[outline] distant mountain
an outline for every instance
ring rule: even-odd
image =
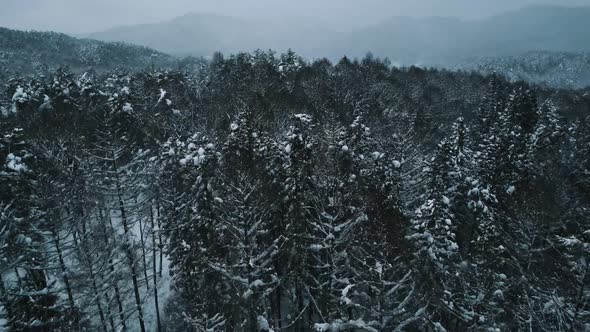
[[[212,14],[203,14],[191,13],[166,22],[120,27],[87,35],[89,38],[106,41],[129,42],[134,44],[143,45],[168,53],[178,55],[210,56],[217,51],[225,53],[234,53],[242,51],[253,51],[257,49],[272,49],[280,51],[284,51],[291,48],[301,54],[309,56],[320,56],[327,38],[334,34],[321,24],[292,20],[278,21],[248,20]]]
[[[576,54],[560,52],[529,52],[525,54],[518,56],[487,58],[464,63],[457,68],[468,70],[472,70],[487,74],[494,73],[502,74],[512,81],[522,80],[537,83],[551,87],[564,88],[583,88],[590,87],[590,53]]]
[[[209,55],[216,51],[235,49],[246,45],[254,25],[250,22],[235,18],[215,15],[199,14],[189,14],[166,22],[114,28],[106,31],[88,35],[89,38],[108,41],[128,42],[153,48],[166,52],[178,54]]]
[[[172,56],[141,46],[135,46],[123,43],[108,43],[94,40],[73,38],[64,34],[49,32],[29,32],[0,28],[0,75],[12,73],[30,73],[44,66],[50,67],[69,66],[72,70],[93,68],[97,70],[121,67],[129,69],[146,67],[152,64],[159,66],[170,65],[176,61]]]
[[[251,21],[229,17],[205,14],[191,14],[166,22],[134,26],[121,27],[88,35],[92,38],[107,41],[123,41],[147,46],[172,54],[207,56],[218,50],[227,53],[271,48],[281,51],[290,48],[307,57],[327,57],[336,59],[342,56],[360,57],[371,51],[375,56],[388,57],[394,62],[405,65],[414,64],[430,65],[456,63],[473,57],[510,56],[532,51],[590,52],[590,7],[533,6],[479,20],[465,20],[437,17],[420,19],[404,17],[396,17],[356,31],[335,33],[322,23],[304,19],[285,22]]]
[[[455,63],[467,58],[480,57],[512,56],[531,51],[557,51],[578,53],[590,51],[590,36],[587,32],[590,28],[590,7],[531,6],[523,9],[494,16],[485,19],[468,21],[450,18],[436,18],[415,19],[403,17],[397,17],[349,35],[343,43],[343,51],[354,56],[361,56],[365,52],[370,51],[378,55],[388,56],[395,62],[406,64],[444,64]]]

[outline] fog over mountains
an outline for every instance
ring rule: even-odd
[[[424,18],[394,17],[353,31],[331,30],[328,24],[307,19],[274,21],[270,19],[266,20],[245,19],[209,14],[189,14],[172,20],[159,23],[117,27],[112,29],[87,35],[91,38],[106,41],[123,41],[146,46],[175,55],[209,56],[216,51],[231,53],[261,49],[272,49],[283,51],[289,48],[304,56],[312,58],[325,57],[336,59],[344,55],[351,57],[361,57],[370,51],[376,56],[387,57],[394,63],[403,65],[416,64],[425,65],[452,64],[474,57],[485,57],[519,55],[529,51],[558,51],[578,53],[590,51],[590,36],[587,32],[590,27],[590,7],[529,6],[522,9],[475,20],[439,17]]]

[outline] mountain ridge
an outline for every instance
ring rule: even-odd
[[[575,7],[534,5],[480,19],[462,19],[439,16],[424,18],[416,18],[405,16],[396,16],[350,32],[337,32],[327,28],[328,24],[303,19],[296,23],[248,20],[234,17],[203,13],[192,13],[159,23],[137,26],[119,27],[87,35],[92,38],[107,41],[125,41],[150,47],[170,54],[208,56],[217,51],[228,53],[270,48],[283,51],[290,48],[307,57],[313,58],[326,57],[335,60],[344,55],[351,57],[360,57],[370,52],[377,56],[390,58],[394,62],[406,65],[417,64],[433,65],[455,63],[471,57],[502,56],[517,55],[529,51],[548,51],[590,52],[590,37],[583,33],[590,28],[590,6]]]
[[[170,66],[176,62],[175,58],[164,53],[142,46],[133,45],[126,42],[118,42],[112,43],[88,39],[75,38],[65,34],[56,32],[25,31],[15,30],[0,27],[0,75],[8,76],[15,73],[32,73],[44,67],[58,67],[67,65],[75,70],[79,69],[84,70],[90,68],[98,70],[122,67],[131,69],[147,67],[151,65],[160,66]]]

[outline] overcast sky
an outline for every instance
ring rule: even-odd
[[[411,16],[415,17],[434,16],[450,16],[466,18],[482,17],[532,4],[589,5],[590,0],[0,0],[0,26],[26,30],[51,30],[75,34],[81,34],[104,30],[115,26],[162,21],[191,12],[210,13],[247,18],[281,19],[299,17],[325,21],[335,24],[349,24],[364,25],[379,21],[392,16]]]

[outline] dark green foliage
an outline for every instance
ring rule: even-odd
[[[209,63],[189,60],[181,70],[161,70],[154,67],[137,73],[118,70],[102,74],[90,71],[80,76],[62,68],[31,79],[12,79],[3,87],[0,147],[0,219],[1,301],[8,328],[17,330],[37,319],[50,331],[133,329],[145,321],[147,331],[155,328],[139,313],[150,312],[155,280],[167,280],[158,266],[158,252],[170,262],[173,295],[160,305],[167,310],[162,322],[170,330],[186,331],[327,330],[408,331],[514,330],[557,331],[583,330],[589,323],[588,291],[589,131],[587,112],[590,98],[582,91],[555,91],[481,75],[420,68],[390,68],[387,62],[368,56],[361,61],[344,58],[335,65],[324,59],[310,64],[291,51],[278,57],[271,51],[225,57],[218,53]],[[12,281],[18,264],[19,284]]]

